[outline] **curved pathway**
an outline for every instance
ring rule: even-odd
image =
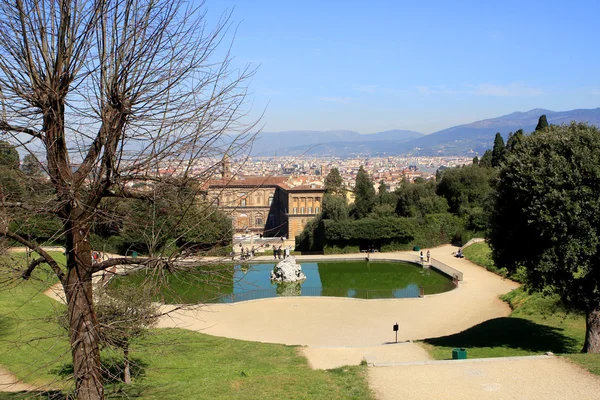
[[[415,340],[453,334],[490,319],[509,315],[511,309],[497,297],[519,286],[463,259],[454,258],[452,254],[457,248],[448,245],[431,249],[431,256],[463,272],[464,279],[454,291],[415,299],[399,299],[369,300],[342,298],[304,297],[274,298],[229,304],[211,304],[192,310],[177,310],[159,322],[161,327],[176,327],[194,330],[213,335],[245,340],[317,347],[368,347],[377,346],[396,340],[391,326],[397,322],[400,326],[398,341]],[[374,253],[371,259],[404,259],[414,256],[414,252],[399,253]],[[340,257],[322,256],[322,259],[334,259]],[[360,253],[355,258],[365,258]],[[300,256],[296,258],[300,261],[305,257]]]

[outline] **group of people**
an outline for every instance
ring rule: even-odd
[[[290,250],[289,246],[285,248],[282,250],[281,246],[280,246],[276,248],[273,245],[273,253],[274,259],[281,259],[283,254],[283,257],[284,259],[290,256]]]
[[[428,250],[427,249],[426,258],[427,263],[431,262],[430,261],[430,251]],[[424,260],[424,256],[423,251],[420,252],[420,257],[422,263]]]
[[[245,260],[255,256],[256,251],[254,245],[249,251],[248,247],[244,248],[240,242],[239,248],[240,246],[240,260]],[[230,254],[233,261],[235,258],[235,251],[232,251]]]

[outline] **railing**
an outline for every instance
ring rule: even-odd
[[[449,276],[456,281],[463,281],[463,273],[438,260],[431,258],[430,262],[430,266]]]
[[[222,303],[234,303],[244,301],[280,297],[296,297],[300,296],[307,297],[340,297],[366,299],[389,299],[418,298],[428,294],[434,294],[439,293],[453,289],[454,285],[450,282],[446,284],[441,284],[424,287],[413,285],[400,289],[378,290],[311,287],[303,286],[299,283],[291,283],[270,288],[254,290],[236,294],[222,295],[217,302]]]
[[[486,240],[482,238],[473,238],[470,240],[465,244],[462,247],[463,250],[467,247],[473,244],[483,242]]]

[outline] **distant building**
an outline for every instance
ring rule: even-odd
[[[222,162],[222,174],[221,179],[209,181],[206,190],[206,196],[231,217],[235,234],[261,234],[266,237],[279,236],[287,236],[290,240],[301,233],[307,222],[320,213],[324,187],[323,182],[307,177],[267,176],[232,176],[230,162],[226,155]]]

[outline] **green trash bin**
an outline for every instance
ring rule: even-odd
[[[414,246],[413,249],[413,251],[420,251],[420,246]]]
[[[453,360],[462,359],[467,359],[467,350],[464,348],[456,348],[452,350],[452,358]]]
[[[137,258],[138,254],[136,251],[133,251],[132,254],[132,258],[135,258],[133,259]]]

